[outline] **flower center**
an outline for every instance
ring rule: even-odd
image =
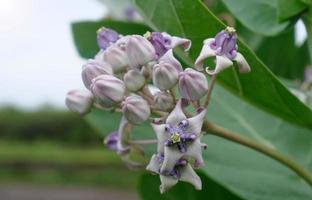
[[[179,133],[175,132],[171,135],[171,139],[173,143],[177,143],[181,141],[181,138]]]
[[[226,32],[230,34],[234,34],[236,31],[233,27],[227,26],[225,30]]]

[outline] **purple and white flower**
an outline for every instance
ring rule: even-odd
[[[204,40],[204,44],[200,53],[198,57],[195,62],[195,68],[198,70],[203,71],[203,67],[205,59],[215,56],[216,58],[216,66],[214,70],[212,70],[207,67],[206,72],[211,75],[217,74],[223,70],[233,65],[233,61],[237,62],[239,69],[240,73],[246,73],[251,71],[250,67],[248,63],[242,54],[238,52],[237,39],[237,35],[235,29],[231,27],[228,27],[224,30],[223,30],[216,35],[215,38],[209,38]]]
[[[97,32],[97,41],[98,45],[101,49],[106,50],[109,46],[117,41],[120,37],[120,35],[115,31],[111,29],[103,27],[101,27]]]
[[[164,155],[160,154],[154,154],[151,159],[150,162],[146,168],[147,170],[160,175],[161,184],[160,187],[160,192],[163,193],[178,183],[178,181],[188,182],[192,184],[197,190],[201,190],[202,186],[202,183],[200,178],[196,173],[188,162],[187,160],[183,159],[178,160],[175,164],[173,168],[169,173],[165,174],[161,173],[160,170],[163,164],[164,160]]]
[[[189,50],[191,46],[191,42],[189,39],[173,36],[172,36],[165,32],[147,32],[144,36],[151,42],[155,49],[157,58],[159,58],[164,55],[167,51],[176,47],[180,45],[184,45],[183,46],[186,52],[187,51]]]
[[[92,107],[94,99],[92,93],[87,90],[72,90],[67,93],[65,103],[69,110],[75,113],[82,115],[89,113]]]
[[[206,146],[200,142],[200,135],[202,126],[206,113],[206,109],[201,109],[199,113],[193,117],[187,118],[183,112],[182,107],[182,102],[183,101],[179,100],[173,111],[169,115],[165,123],[163,124],[159,124],[153,123],[151,124],[156,134],[158,142],[157,145],[157,152],[164,155],[164,160],[160,172],[164,174],[169,173],[174,167],[175,163],[179,160],[183,158],[191,158],[195,160],[194,167],[200,167],[204,165],[202,154],[202,148]]]

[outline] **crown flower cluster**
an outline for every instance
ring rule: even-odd
[[[239,67],[240,72],[249,72],[250,68],[243,55],[238,52],[237,35],[234,29],[229,27],[219,33],[213,38],[206,39],[201,52],[195,63],[195,68],[183,66],[174,55],[173,49],[179,46],[187,53],[191,47],[191,41],[186,38],[176,37],[164,32],[148,32],[143,35],[122,35],[111,29],[102,27],[97,32],[97,40],[100,51],[83,65],[81,74],[86,90],[71,90],[66,97],[66,104],[71,111],[83,115],[87,114],[94,108],[106,111],[114,111],[122,113],[118,129],[108,134],[104,141],[108,148],[118,153],[128,166],[133,168],[144,167],[149,171],[160,176],[161,183],[160,188],[162,194],[180,181],[189,182],[199,191],[202,187],[200,178],[193,169],[204,167],[204,160],[202,154],[207,145],[202,142],[202,127],[206,117],[208,103],[201,105],[204,98],[208,102],[214,83],[208,83],[207,74],[214,76],[233,65],[234,60]],[[144,151],[141,145],[153,144],[157,144],[157,148],[148,163],[141,163],[132,159],[131,155],[139,150]],[[133,127],[149,123],[155,133],[139,133],[156,138],[149,140],[133,140]],[[208,67],[204,70],[204,61],[210,57],[216,57],[216,65],[214,69]],[[193,107],[195,112],[190,114],[187,110],[188,107]]]

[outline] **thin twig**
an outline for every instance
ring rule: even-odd
[[[299,176],[303,178],[311,187],[312,185],[312,176],[309,171],[304,168],[286,156],[276,150],[271,148],[267,146],[256,142],[248,138],[228,130],[215,124],[205,121],[203,127],[203,131],[204,131],[209,134],[224,138],[226,139],[240,144],[262,153],[270,157],[286,166],[292,170]]]
[[[206,98],[204,105],[205,108],[207,108],[209,104],[211,97],[212,91],[216,82],[217,76],[217,74],[214,74],[212,77],[210,82],[209,85],[207,93]]]
[[[130,144],[142,145],[157,144],[157,139],[150,139],[148,140],[128,140],[127,142]]]

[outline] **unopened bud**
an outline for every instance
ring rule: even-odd
[[[169,63],[163,62],[161,61],[160,63],[155,65],[153,68],[153,83],[161,90],[166,90],[170,89],[175,86],[178,81],[179,72],[177,70],[174,66]]]
[[[145,79],[144,75],[142,75],[140,71],[133,69],[134,70],[129,70],[124,76],[124,81],[126,88],[130,91],[134,92],[140,90],[145,84]]]
[[[179,74],[179,89],[181,94],[183,98],[190,100],[198,100],[205,95],[208,89],[208,85],[207,80],[204,74],[190,68],[189,68]]]
[[[84,84],[87,89],[89,89],[93,79],[100,75],[107,74],[111,74],[113,73],[112,69],[110,65],[106,63],[97,61],[98,60],[89,59],[85,65],[83,65],[82,70],[82,79]]]
[[[96,56],[96,59],[102,60],[103,62],[107,62],[112,68],[114,73],[117,73],[125,71],[129,65],[129,61],[124,47],[123,46],[116,43],[117,44],[113,44],[108,48],[104,51],[103,50],[99,52]]]
[[[77,113],[83,115],[89,113],[92,107],[93,103],[93,96],[89,91],[85,90],[72,90],[67,93],[65,104],[69,109],[69,110],[75,113]]]
[[[128,97],[122,103],[122,110],[124,115],[129,122],[133,124],[140,124],[147,120],[149,118],[150,114],[150,109],[149,105],[142,97],[133,95]]]
[[[97,42],[99,47],[104,50],[108,48],[112,43],[116,42],[119,38],[119,34],[115,31],[111,29],[103,27],[97,31]]]
[[[141,36],[137,35],[132,35],[128,40],[126,44],[126,50],[129,60],[131,68],[132,67],[139,67],[145,65],[149,62],[155,60],[156,57],[155,50],[152,44],[145,38]]]
[[[95,97],[98,104],[104,107],[111,107],[118,103],[122,101],[124,96],[125,91],[125,87],[123,81],[117,78],[112,75],[101,75],[94,79],[93,80],[91,86],[91,90]]]
[[[162,110],[167,110],[173,108],[174,104],[174,102],[173,98],[169,93],[165,92],[157,92],[154,96],[154,100],[157,106]]]

